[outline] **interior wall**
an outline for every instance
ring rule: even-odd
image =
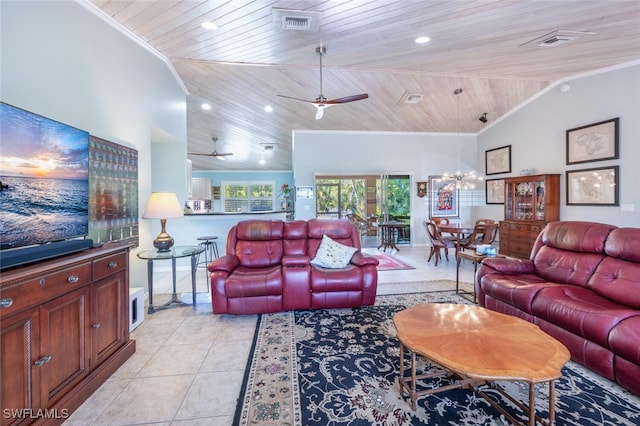
[[[637,185],[640,180],[640,168],[637,163],[640,152],[640,67],[637,63],[626,67],[568,80],[570,90],[563,93],[557,85],[484,131],[478,136],[478,164],[484,164],[485,150],[512,144],[512,172],[508,174],[492,175],[491,178],[518,176],[523,169],[534,169],[535,173],[561,173],[561,198],[560,219],[603,222],[619,226],[640,226],[640,192]],[[566,130],[610,119],[619,117],[619,159],[566,165]],[[619,198],[621,206],[568,206],[566,202],[566,171],[610,166],[619,165]],[[503,214],[503,205],[485,205],[478,207],[476,215],[491,217]],[[631,205],[635,211],[623,211],[622,205]]]
[[[294,177],[296,186],[313,186],[316,174],[408,174],[412,177],[411,190],[412,242],[415,246],[427,244],[427,235],[422,223],[429,215],[429,197],[417,197],[417,181],[428,181],[428,177],[458,170],[465,172],[475,168],[476,156],[476,135],[462,134],[395,133],[319,131],[293,131],[293,155]],[[480,202],[484,203],[484,183],[474,191],[462,191],[460,199],[460,218],[455,220],[466,222],[470,220],[472,211],[469,207]],[[296,219],[308,219],[315,216],[315,199],[296,201]]]
[[[77,2],[67,1],[53,2],[47,1],[9,2],[3,1],[0,5],[1,74],[2,100],[7,103],[79,128],[101,138],[137,149],[139,157],[139,211],[142,212],[151,189],[151,128],[159,128],[176,140],[186,142],[186,101],[184,92],[166,65],[161,60],[103,21]],[[136,257],[133,249],[131,261],[131,286],[146,286],[146,265]],[[150,221],[141,220],[140,241],[144,249],[153,240]],[[184,176],[184,170],[174,168],[168,172]]]

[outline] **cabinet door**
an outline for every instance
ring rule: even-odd
[[[91,320],[92,346],[92,367],[94,368],[106,359],[114,352],[126,343],[128,326],[128,298],[125,272],[121,272],[103,279],[93,284],[91,296],[92,315]]]
[[[190,198],[195,199],[211,199],[211,182],[209,178],[192,178],[192,189]]]
[[[40,309],[40,329],[41,333],[39,361],[42,362],[41,381],[41,392],[44,406],[48,407],[89,374],[90,337],[87,333],[89,326],[90,313],[89,306],[89,287],[87,286],[42,305]]]
[[[39,321],[37,307],[36,309],[2,320],[0,335],[0,405],[3,411],[0,420],[0,425],[17,425],[20,421],[20,414],[18,410],[29,409],[36,410],[41,407],[40,400],[40,368],[34,365],[39,347]]]

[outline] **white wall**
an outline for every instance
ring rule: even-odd
[[[167,67],[162,61],[91,13],[81,5],[73,1],[11,2],[2,1],[0,5],[1,73],[2,101],[85,130],[96,136],[137,149],[139,157],[139,208],[141,213],[151,190],[151,151],[152,129],[162,129],[162,133],[184,144],[186,140],[186,102],[184,92]],[[131,263],[131,286],[146,286],[146,265],[132,254]],[[143,248],[148,246],[154,235],[148,220],[141,220],[140,241]],[[176,164],[169,173],[185,175]]]
[[[640,226],[640,167],[637,162],[640,157],[640,65],[636,65],[584,77],[568,80],[571,87],[567,93],[562,93],[557,85],[501,121],[494,124],[480,134],[478,138],[478,164],[484,164],[484,150],[512,144],[512,174],[492,175],[491,178],[517,176],[522,169],[534,168],[536,173],[561,173],[561,200],[560,219],[604,222],[620,226]],[[609,166],[620,165],[619,188],[620,204],[634,204],[635,212],[621,211],[621,207],[606,206],[566,206],[566,171]],[[568,166],[566,162],[566,130],[610,119],[620,117],[619,148],[620,158],[616,160],[600,161]],[[493,217],[503,212],[503,205],[479,206],[476,216]]]
[[[476,150],[476,136],[464,134],[392,133],[317,131],[294,131],[293,161],[295,186],[313,186],[316,174],[408,174],[412,176],[411,190],[412,200],[412,241],[414,245],[426,244],[428,238],[421,222],[429,216],[428,197],[418,198],[415,181],[428,181],[428,176],[440,175],[447,171],[453,173],[460,168],[463,173],[475,168]],[[482,196],[477,195],[480,191],[464,192],[461,196],[460,221],[466,222],[470,220],[472,211],[469,206],[480,202],[484,203],[484,183],[481,183]],[[307,219],[315,215],[315,200],[296,200],[296,219]]]

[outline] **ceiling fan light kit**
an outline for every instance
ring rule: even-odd
[[[277,95],[281,97],[306,102],[313,105],[317,108],[316,117],[316,121],[322,118],[324,113],[324,109],[333,105],[342,104],[367,99],[369,95],[365,93],[363,94],[353,95],[345,97],[329,100],[324,96],[323,91],[322,58],[326,53],[326,47],[321,45],[316,48],[316,52],[319,56],[320,69],[320,93],[315,101],[311,101],[299,98],[283,95]]]

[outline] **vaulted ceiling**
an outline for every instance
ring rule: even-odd
[[[214,151],[213,137],[218,137],[217,152],[234,152],[224,159],[189,154],[194,170],[291,170],[292,130],[320,130],[476,133],[549,86],[583,73],[640,60],[640,1],[596,0],[453,1],[419,0],[363,0],[215,1],[211,0],[155,1],[90,0],[90,7],[158,52],[175,70],[188,91],[188,152],[207,153]],[[320,67],[316,47],[325,46],[322,73],[322,93],[328,100],[367,92],[368,99],[327,108],[321,120],[315,120],[316,108],[311,104],[277,96],[284,95],[314,101],[320,94]],[[283,17],[292,17],[297,29],[283,29]],[[422,35],[430,38],[429,43],[417,44],[414,40]],[[215,23],[216,29],[203,29],[202,22]],[[200,106],[207,102],[212,108],[206,112]],[[488,124],[478,120],[486,111]],[[464,89],[460,96],[452,94],[456,88]],[[408,97],[418,98],[416,103],[407,102]],[[305,20],[309,30],[299,29]],[[263,109],[271,105],[272,113]]]

